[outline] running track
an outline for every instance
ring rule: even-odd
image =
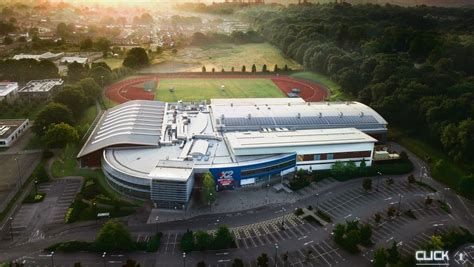
[[[324,101],[328,95],[328,90],[324,87],[318,84],[284,75],[274,75],[230,74],[218,74],[186,73],[169,73],[171,74],[145,75],[125,80],[112,84],[106,88],[105,94],[108,98],[117,103],[123,103],[132,100],[154,100],[154,92],[145,92],[143,89],[142,84],[147,81],[154,80],[158,82],[160,78],[194,78],[199,79],[226,78],[251,79],[262,78],[271,79],[278,88],[286,94],[294,88],[300,89],[300,95],[306,102],[313,102]]]

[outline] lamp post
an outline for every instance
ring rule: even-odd
[[[38,184],[38,180],[36,179],[34,180],[35,190],[35,195],[38,194],[38,190],[37,186]]]
[[[319,210],[319,193],[316,193],[316,197],[317,201],[316,206],[316,210]]]
[[[278,248],[278,243],[275,243],[275,250],[274,265],[275,267],[277,266],[277,262]]]
[[[13,219],[11,216],[9,219],[9,224],[10,228],[9,226],[10,231],[10,235],[12,241],[13,240],[13,236],[12,225]]]
[[[444,187],[445,193],[443,202],[446,202],[448,191],[451,189],[447,187],[445,189]]]
[[[156,230],[156,234],[158,234],[158,228],[159,216],[156,216],[155,220]]]
[[[18,188],[20,189],[22,185],[21,173],[18,161],[18,154],[17,152],[17,157],[15,157],[16,167],[17,165],[17,171],[18,177],[20,184],[19,182],[19,186]]]
[[[54,267],[54,253],[56,252],[52,251],[50,255],[51,257],[51,263],[52,267]]]
[[[106,267],[106,252],[103,252],[102,256],[103,260],[103,266]]]
[[[182,256],[183,258],[183,266],[185,267],[186,265],[186,252],[183,252]]]
[[[398,215],[400,215],[400,210],[401,212],[400,208],[401,210],[401,200],[402,196],[403,195],[399,194],[399,198],[398,209]]]
[[[376,191],[379,191],[379,185],[382,174],[381,172],[377,172],[377,173],[379,176],[379,178],[377,180],[377,184]]]

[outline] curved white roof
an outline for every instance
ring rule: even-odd
[[[131,145],[158,146],[164,113],[165,103],[157,101],[134,100],[119,105],[105,112],[100,119],[86,143],[81,150],[77,157],[81,157],[107,147],[121,145]]]

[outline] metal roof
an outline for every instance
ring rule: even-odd
[[[235,153],[238,151],[243,151],[247,149],[286,147],[291,147],[327,145],[347,144],[366,143],[375,143],[377,140],[362,132],[354,128],[339,128],[337,129],[327,129],[307,130],[285,131],[259,132],[258,131],[246,132],[233,132],[224,134],[227,140],[229,145],[236,155],[244,155],[241,153]]]
[[[133,100],[119,105],[106,111],[100,119],[89,138],[77,156],[82,157],[86,155],[110,146],[129,145],[158,146],[164,113],[165,103],[157,101]]]
[[[211,112],[218,129],[229,131],[261,130],[263,128],[272,128],[279,127],[295,129],[350,128],[352,127],[363,130],[375,130],[380,129],[385,130],[387,123],[378,113],[371,108],[359,102],[305,102],[300,99],[288,98],[269,98],[265,99],[248,99],[244,101],[240,101],[236,99],[217,100],[211,99]]]

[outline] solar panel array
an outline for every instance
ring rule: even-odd
[[[318,117],[320,116],[304,117],[276,117],[270,118],[262,117],[240,118],[225,118],[222,122],[226,127],[233,128],[239,127],[242,131],[248,128],[256,128],[253,126],[266,127],[294,127],[298,128],[299,126],[306,128],[309,126],[316,128],[331,128],[335,126],[354,127],[367,129],[380,127],[380,125],[374,116],[368,115],[363,116],[326,116]]]

